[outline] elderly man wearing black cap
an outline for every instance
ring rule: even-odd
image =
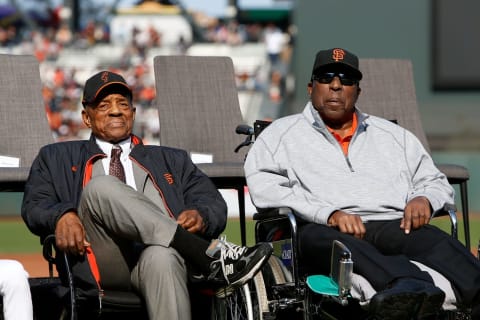
[[[329,257],[333,240],[340,240],[351,249],[355,272],[365,277],[377,292],[370,300],[369,311],[379,319],[422,319],[434,317],[441,309],[445,294],[434,285],[431,276],[409,261],[415,260],[443,274],[452,283],[458,303],[468,308],[480,305],[480,263],[462,244],[429,223],[432,212],[441,209],[445,203],[453,203],[454,191],[417,138],[411,133],[390,121],[362,113],[355,105],[361,90],[359,84],[362,77],[357,56],[344,49],[334,48],[318,52],[307,89],[310,99],[302,113],[276,120],[261,133],[248,154],[245,165],[246,178],[253,203],[259,208],[288,207],[293,209],[302,223],[299,229],[301,262],[314,273],[329,273]]]
[[[73,141],[51,144],[41,149],[33,164],[25,190],[21,214],[30,230],[42,238],[55,233],[57,248],[70,254],[76,289],[101,299],[104,289],[128,291],[134,289],[142,295],[146,303],[149,319],[190,319],[191,315],[187,281],[187,265],[197,271],[195,275],[208,281],[218,290],[217,295],[227,294],[250,279],[266,261],[272,250],[268,244],[260,244],[253,247],[240,247],[217,238],[226,225],[227,209],[224,200],[210,180],[193,164],[185,151],[171,148],[143,145],[140,139],[132,134],[135,111],[130,88],[121,75],[104,70],[92,76],[85,84],[82,115],[85,125],[92,130],[90,141]],[[60,276],[65,277],[60,266]]]

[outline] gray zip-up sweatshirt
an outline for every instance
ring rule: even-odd
[[[245,164],[245,172],[251,198],[255,206],[259,208],[289,207],[305,220],[325,225],[332,212],[339,210],[360,215],[363,221],[374,220],[389,220],[402,218],[406,203],[411,199],[418,196],[424,196],[428,198],[434,211],[442,208],[445,203],[454,203],[454,191],[443,174],[436,168],[430,156],[416,137],[409,131],[385,119],[362,113],[357,110],[358,125],[350,143],[347,157],[343,152],[340,145],[328,130],[317,112],[309,102],[302,113],[289,116],[276,120],[261,133],[249,151]]]

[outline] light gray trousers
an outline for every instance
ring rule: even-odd
[[[161,319],[176,319],[187,320],[191,318],[190,302],[187,286],[187,272],[184,260],[176,250],[169,247],[178,224],[142,193],[138,192],[114,177],[106,175],[93,178],[84,189],[79,207],[79,215],[85,227],[87,238],[95,255],[100,272],[102,288],[122,290],[130,290],[132,286],[144,297],[150,320]],[[144,250],[138,250],[144,245]]]

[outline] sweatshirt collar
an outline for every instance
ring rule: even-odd
[[[327,130],[327,127],[321,118],[318,112],[314,107],[310,100],[304,109],[303,114],[304,116],[312,125],[314,127],[321,130]],[[355,106],[355,112],[357,116],[358,129],[363,129],[367,127],[366,119],[368,119],[369,115],[362,112]]]

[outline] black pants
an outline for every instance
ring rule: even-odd
[[[377,291],[385,289],[386,285],[399,277],[412,277],[432,282],[431,277],[408,260],[415,260],[439,272],[451,282],[458,301],[468,306],[480,302],[480,262],[459,242],[446,233],[432,225],[426,225],[419,229],[413,230],[407,236],[400,227],[400,220],[369,222],[365,224],[366,230],[365,238],[360,240],[350,235],[342,233],[336,229],[323,225],[309,223],[299,226],[300,263],[308,266],[308,270],[313,270],[317,273],[329,274],[330,268],[330,254],[333,240],[339,240],[351,250],[354,263],[354,272],[365,277]]]

